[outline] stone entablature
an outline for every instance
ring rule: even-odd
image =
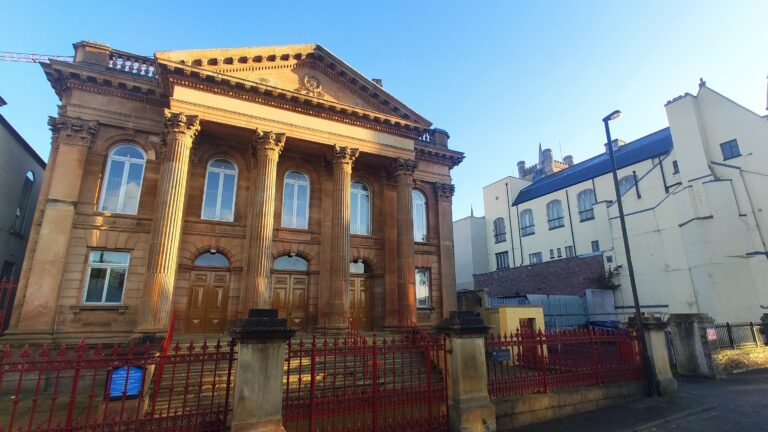
[[[63,105],[55,125],[66,124],[86,138],[76,140],[54,133],[52,157],[43,191],[49,204],[40,212],[30,237],[34,255],[22,276],[10,333],[60,335],[162,333],[175,310],[178,331],[189,332],[200,311],[192,309],[199,296],[217,295],[217,321],[241,318],[250,307],[274,306],[274,277],[287,277],[301,284],[302,319],[291,322],[306,329],[340,326],[350,313],[351,297],[368,298],[371,325],[376,328],[404,325],[411,321],[434,324],[455,305],[452,245],[450,205],[453,189],[449,170],[463,160],[463,154],[448,148],[446,134],[379,88],[364,90],[359,77],[353,93],[346,85],[325,83],[329,70],[345,79],[352,69],[333,57],[324,60],[319,82],[304,79],[319,60],[293,63],[294,67],[272,69],[283,74],[298,74],[304,88],[284,89],[259,80],[246,83],[242,75],[224,75],[228,58],[197,66],[167,54],[165,59],[136,56],[88,42],[76,44],[75,63],[53,62],[43,67]],[[143,153],[142,174],[135,212],[104,211],[102,203],[112,152],[128,144]],[[129,255],[120,303],[94,306],[85,302],[92,251],[115,251]],[[231,219],[207,220],[203,212],[211,161],[221,160],[233,167]],[[283,226],[286,178],[293,171],[307,179],[306,226]],[[350,233],[350,184],[359,181],[368,187],[370,233]],[[411,190],[419,190],[426,197],[427,242],[413,243]],[[429,270],[428,307],[416,309],[414,274],[416,268]],[[274,270],[275,260],[295,257],[307,263],[303,271]],[[227,267],[201,267],[196,260],[208,252],[225,258]],[[376,112],[339,103],[364,96],[374,100]],[[349,275],[350,263],[364,262],[365,274]],[[273,75],[271,84],[286,84]]]

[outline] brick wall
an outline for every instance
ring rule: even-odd
[[[604,273],[602,255],[593,255],[591,256],[560,259],[538,264],[513,268],[486,273],[473,275],[476,289],[487,289],[490,297],[501,297],[531,294],[554,295],[582,295],[585,289],[600,287],[597,280]]]

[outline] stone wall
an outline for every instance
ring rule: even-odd
[[[645,381],[633,381],[600,386],[586,387],[545,394],[535,394],[499,399],[493,401],[496,411],[497,427],[499,431],[509,431],[529,424],[541,422],[622,403],[643,397],[646,392]]]

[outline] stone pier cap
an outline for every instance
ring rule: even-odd
[[[449,316],[441,321],[437,326],[437,330],[453,335],[461,336],[480,335],[484,335],[489,331],[490,327],[484,323],[479,313],[472,311],[451,311]]]
[[[291,339],[296,333],[296,330],[288,327],[286,319],[278,318],[278,311],[275,309],[249,309],[247,318],[235,321],[230,324],[230,333],[236,340],[241,341],[276,340],[280,339],[285,340]]]

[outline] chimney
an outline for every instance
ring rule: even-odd
[[[383,84],[383,80],[381,79],[376,78],[372,78],[371,81],[375,83],[377,85],[382,88],[384,87]]]
[[[518,163],[517,161],[518,173],[518,178],[522,179],[523,178],[525,177],[526,166],[526,162],[524,161],[519,161]]]
[[[573,156],[571,155],[567,155],[563,158],[563,162],[568,166],[573,166],[574,162]]]

